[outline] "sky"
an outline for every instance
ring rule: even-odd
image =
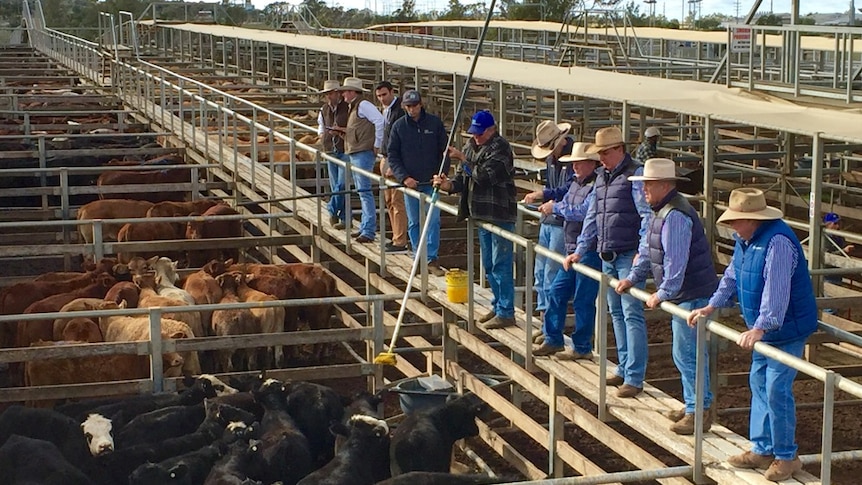
[[[753,0],[702,0],[701,14],[720,13],[728,15],[736,15],[738,5],[739,15],[744,17],[753,4]],[[402,0],[325,0],[328,5],[340,5],[346,9],[355,8],[370,8],[382,13],[388,13],[400,7]],[[844,12],[849,9],[850,0],[800,0],[800,13],[804,15],[810,13],[827,13]],[[658,0],[656,4],[656,13],[665,15],[669,19],[679,18],[683,12],[683,7],[688,13],[688,0]],[[771,7],[772,11],[777,13],[790,12],[791,0],[763,0],[759,12],[769,12]],[[433,9],[444,10],[448,0],[416,0],[416,5],[420,10]],[[270,4],[270,0],[251,0],[258,9]],[[857,8],[862,7],[862,0],[856,0]],[[477,0],[461,0],[461,3],[472,3]],[[647,5],[642,5],[641,12],[647,12]],[[300,0],[286,0],[290,3],[300,3]],[[628,0],[621,0],[626,4]],[[487,5],[489,0],[484,0]]]

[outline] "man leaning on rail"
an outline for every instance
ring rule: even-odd
[[[716,288],[718,280],[712,259],[709,243],[697,212],[676,188],[676,180],[689,180],[675,175],[675,162],[662,158],[646,160],[643,176],[629,176],[630,181],[642,181],[646,200],[654,212],[648,234],[648,253],[638,256],[649,260],[657,291],[650,296],[646,304],[650,308],[657,308],[662,301],[669,301],[686,310],[704,307]],[[681,410],[672,413],[671,418],[675,423],[669,428],[679,435],[692,435],[695,430],[697,334],[696,329],[689,327],[684,317],[672,316],[672,357],[681,377],[685,407]],[[635,284],[647,280],[649,270],[642,266],[636,266],[629,276],[619,281],[615,291],[620,294]],[[705,369],[704,430],[709,430],[713,420],[712,397],[710,390],[708,369]],[[708,361],[704,358],[703,366],[708,367]]]
[[[708,317],[717,308],[730,305],[731,298],[736,295],[748,330],[739,335],[736,343],[744,349],[753,349],[756,342],[762,341],[790,355],[801,358],[807,339],[817,328],[817,308],[803,250],[795,234],[783,220],[781,210],[767,206],[763,191],[752,188],[740,188],[731,192],[728,209],[718,219],[717,223],[728,223],[735,232],[736,243],[731,261],[707,306],[691,311],[688,324],[695,325],[699,316]],[[768,468],[763,476],[772,481],[783,481],[802,468],[795,439],[796,417],[792,385],[797,372],[794,368],[754,351],[750,371],[751,405],[749,434],[752,450],[729,458],[727,463],[739,468]]]

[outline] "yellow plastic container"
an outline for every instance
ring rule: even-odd
[[[447,294],[447,300],[453,303],[466,303],[468,299],[468,273],[457,268],[449,270],[446,274]]]

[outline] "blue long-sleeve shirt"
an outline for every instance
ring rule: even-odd
[[[635,271],[637,266],[644,265],[645,269],[649,269],[649,260],[647,234],[652,215],[652,209],[646,201],[643,189],[643,182],[633,180],[631,191],[635,206],[641,218],[641,224],[638,232],[639,236],[638,257],[637,265],[633,267],[631,271]],[[578,240],[577,248],[575,254],[582,256],[587,252],[587,248],[592,246],[598,235],[596,219],[597,215],[595,196],[591,194],[590,203],[584,222],[584,226]],[[635,175],[639,176],[643,174],[643,167],[639,166],[635,171]]]
[[[553,213],[558,216],[562,217],[567,221],[573,221],[577,222],[584,221],[588,211],[591,201],[595,196],[592,190],[580,205],[570,205],[564,196],[553,205]],[[567,182],[567,192],[577,177],[573,171]]]
[[[766,259],[763,270],[764,286],[760,307],[760,314],[752,327],[766,332],[778,329],[782,326],[790,300],[791,278],[799,262],[799,255],[794,245],[786,236],[777,235],[771,239],[767,248]],[[709,305],[716,308],[733,306],[732,298],[736,293],[736,278],[733,260],[728,265],[719,283],[718,288],[709,301]]]
[[[682,286],[689,258],[693,225],[691,219],[677,210],[671,210],[664,219],[661,232],[661,241],[664,257],[662,262],[663,270],[663,280],[656,293],[660,301],[665,301],[676,297]],[[649,266],[637,265],[632,270],[628,279],[636,284],[646,280],[649,274]]]

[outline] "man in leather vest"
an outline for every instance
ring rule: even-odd
[[[548,304],[543,317],[543,342],[532,352],[536,356],[554,355],[560,360],[592,359],[592,344],[599,282],[570,268],[568,259],[564,271],[559,271],[548,287]],[[571,153],[560,158],[560,162],[571,162],[573,171],[567,193],[560,201],[543,204],[539,210],[544,214],[556,214],[564,219],[563,229],[565,240],[565,249],[569,255],[574,253],[589,204],[589,197],[594,189],[599,156],[586,153],[589,143],[574,142]],[[572,337],[572,349],[565,349],[563,336],[568,303],[572,299],[575,315],[575,327]],[[581,263],[598,271],[602,265],[594,246],[581,257]]]
[[[795,234],[782,219],[783,213],[778,209],[767,206],[764,194],[760,189],[740,188],[732,191],[727,209],[716,222],[729,224],[735,232],[736,242],[732,258],[707,306],[691,311],[688,324],[695,325],[699,317],[708,317],[716,308],[732,306],[732,297],[736,295],[748,330],[740,334],[736,344],[749,351],[760,341],[801,359],[808,338],[817,328],[817,307],[803,250]],[[772,481],[784,481],[802,468],[795,439],[796,415],[792,387],[797,370],[754,351],[749,379],[751,397],[749,436],[752,446],[751,450],[728,458],[729,465],[740,468],[767,468],[764,477]]]
[[[654,213],[649,232],[649,252],[646,256],[649,260],[657,291],[651,295],[646,304],[650,308],[657,308],[662,301],[669,301],[686,310],[704,307],[716,288],[718,280],[711,255],[710,246],[698,214],[685,197],[676,190],[676,180],[689,180],[675,175],[675,162],[663,158],[647,159],[644,168],[644,175],[628,177],[632,181],[643,181],[646,200],[653,209]],[[686,319],[672,315],[672,357],[681,377],[685,407],[681,410],[673,412],[671,418],[675,423],[669,428],[677,434],[690,435],[694,433],[695,427],[697,335],[696,330],[687,325]],[[649,269],[639,265],[628,277],[619,281],[616,288],[618,294],[647,279]],[[711,409],[712,399],[709,382],[709,372],[706,368],[703,430],[707,431],[711,426],[714,414]]]
[[[594,244],[602,262],[602,271],[615,279],[625,278],[636,264],[649,265],[647,258],[635,258],[639,254],[646,254],[647,242],[646,238],[652,212],[644,197],[641,182],[627,180],[629,176],[642,174],[644,167],[634,161],[626,151],[625,144],[621,130],[617,127],[608,127],[597,130],[595,143],[586,151],[599,154],[602,166],[598,169],[596,183],[575,253],[570,256],[572,262],[579,262]],[[619,363],[614,376],[607,379],[608,385],[618,386],[617,396],[623,398],[633,397],[642,392],[646,367],[648,346],[644,313],[642,303],[631,295],[619,295],[610,287],[606,296],[612,318]],[[643,282],[637,286],[643,288]]]
[[[380,172],[384,177],[393,178],[393,174],[388,162],[388,147],[392,126],[398,119],[405,115],[405,111],[402,107],[402,99],[395,95],[393,85],[388,81],[382,81],[375,87],[375,94],[383,109],[383,116],[385,124],[382,142],[378,156],[380,160]],[[392,231],[392,241],[385,244],[385,251],[390,252],[404,252],[408,250],[407,228],[408,224],[404,196],[402,192],[394,189],[384,189],[384,200]]]
[[[337,90],[340,86],[337,80],[326,80],[320,93],[327,100],[318,113],[318,133],[321,145],[325,153],[347,163],[348,157],[344,151],[343,132],[331,129],[338,126],[346,126],[348,115],[348,105],[342,98],[342,94]],[[327,207],[330,215],[330,224],[337,229],[343,229],[347,212],[345,208],[345,196],[339,192],[345,191],[345,179],[344,172],[345,168],[331,161],[327,161],[328,175],[331,194]]]
[[[362,87],[362,80],[354,77],[347,77],[339,89],[349,106],[348,117],[346,126],[337,125],[336,130],[342,132],[345,144],[345,152],[349,155],[351,164],[369,172],[373,171],[376,156],[381,146],[385,121],[382,115],[371,102],[362,98],[361,94],[369,90]],[[377,219],[375,199],[371,186],[371,178],[358,174],[353,177],[361,205],[361,219],[359,231],[352,235],[358,243],[368,243],[374,241],[377,229]]]

